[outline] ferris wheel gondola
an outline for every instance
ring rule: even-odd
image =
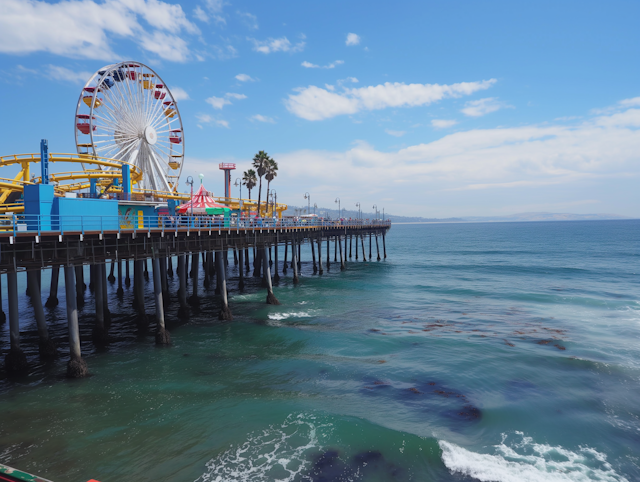
[[[160,76],[150,68],[138,62],[127,61],[107,66],[95,73],[84,86],[77,104],[74,127],[77,150],[78,154],[87,158],[87,169],[96,169],[90,166],[90,156],[98,156],[121,160],[136,165],[144,175],[136,187],[141,190],[176,192],[184,160],[184,131],[176,100]]]

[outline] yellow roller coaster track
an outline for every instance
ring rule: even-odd
[[[77,163],[91,167],[95,165],[97,169],[87,169],[80,171],[53,173],[49,175],[49,182],[53,185],[57,195],[62,196],[68,192],[79,191],[90,187],[90,179],[99,179],[98,185],[106,188],[111,192],[121,192],[121,188],[114,186],[112,182],[116,179],[121,181],[122,177],[121,167],[128,164],[130,168],[132,185],[137,184],[142,178],[142,171],[133,164],[119,160],[94,156],[63,153],[51,153],[49,163]],[[41,183],[41,177],[31,177],[31,164],[41,163],[40,154],[18,154],[0,157],[0,167],[19,165],[21,169],[13,179],[5,178],[0,178],[0,213],[7,212],[22,212],[24,208],[22,203],[7,203],[8,198],[12,192],[23,192],[25,185]],[[155,198],[189,200],[188,196],[175,192],[141,190],[134,187],[131,194],[151,195]],[[65,181],[81,181],[69,183]]]
[[[114,185],[114,180],[122,181],[122,165],[129,165],[130,169],[132,186],[140,182],[143,175],[140,169],[133,164],[120,160],[100,157],[84,154],[50,153],[49,163],[78,163],[82,165],[96,166],[96,169],[88,169],[77,171],[53,173],[49,174],[49,181],[54,187],[56,195],[63,196],[67,193],[85,190],[89,188],[91,179],[97,179],[97,185],[103,188],[107,193],[122,193],[122,187]],[[25,185],[40,184],[41,177],[31,177],[31,164],[40,163],[41,159],[39,154],[19,154],[0,157],[0,167],[19,165],[21,169],[13,179],[0,177],[0,214],[9,212],[18,213],[23,212],[24,207],[23,203],[7,202],[8,197],[15,192],[23,192]],[[132,192],[133,198],[171,199],[185,201],[190,199],[190,195],[177,192],[177,181],[173,191],[158,191],[133,187]],[[257,211],[257,200],[241,200],[236,198],[214,197],[215,201],[237,211],[242,206],[242,212]],[[280,215],[287,209],[287,205],[279,203],[274,206],[263,203],[260,210],[261,215],[274,215],[274,211]]]

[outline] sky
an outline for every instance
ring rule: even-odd
[[[359,201],[365,211],[374,205],[392,214],[431,217],[502,215],[529,212],[608,213],[640,218],[640,3],[636,1],[397,1],[270,1],[202,0],[179,2],[155,0],[68,1],[0,0],[0,102],[4,114],[0,122],[0,155],[38,152],[40,138],[48,139],[51,152],[76,152],[72,122],[81,88],[93,73],[114,62],[133,60],[149,66],[161,76],[176,97],[185,132],[185,162],[179,189],[186,192],[185,177],[203,174],[205,187],[218,195],[224,195],[220,162],[236,162],[233,179],[240,177],[258,151],[264,150],[279,163],[278,177],[272,183],[280,202],[306,206],[305,193],[309,193],[312,206],[336,208],[335,200],[352,210]]]

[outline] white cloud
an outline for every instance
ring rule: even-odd
[[[170,88],[171,93],[174,99],[174,100],[179,101],[189,100],[190,98],[188,94],[184,89],[183,89],[179,87],[175,86]]]
[[[211,116],[207,114],[197,114],[196,117],[198,121],[202,124],[206,124],[210,123],[227,128],[229,128],[229,124],[226,120],[216,119]],[[202,126],[198,124],[198,127],[202,128]]]
[[[246,12],[236,11],[238,15],[248,28],[250,28],[256,30],[259,28],[256,16],[250,13]]]
[[[338,65],[344,64],[344,61],[340,60],[336,60],[336,61],[331,63],[324,66],[320,66],[306,61],[303,61],[301,65],[306,68],[313,68],[332,69],[334,68]]]
[[[47,67],[47,71],[46,73],[47,77],[58,80],[69,82],[76,84],[84,84],[90,79],[93,74],[92,72],[84,71],[76,71],[63,67],[49,64]]]
[[[199,6],[198,6],[194,9],[193,14],[194,16],[201,21],[205,22],[209,22],[209,18],[206,12]]]
[[[401,137],[405,135],[406,133],[406,131],[399,131],[387,129],[385,129],[385,132],[390,135],[397,137]]]
[[[434,128],[441,129],[452,127],[452,126],[457,124],[457,121],[453,120],[452,120],[435,119],[431,121],[431,124]]]
[[[234,77],[239,81],[244,82],[252,82],[256,80],[246,74],[239,74]]]
[[[252,121],[256,121],[266,123],[275,123],[275,120],[272,118],[258,114],[255,115],[249,118]]]
[[[376,110],[391,107],[409,107],[427,105],[444,98],[468,95],[478,91],[487,89],[496,82],[495,78],[486,81],[474,82],[465,82],[448,85],[430,84],[418,84],[388,83],[360,88],[346,89],[341,93],[332,92],[315,86],[296,89],[297,94],[290,94],[285,103],[288,110],[296,116],[309,120],[321,120],[340,115],[351,114],[366,110]]]
[[[496,111],[502,108],[509,108],[513,107],[500,102],[497,98],[484,98],[482,99],[466,102],[465,107],[460,111],[468,116],[475,117],[479,117]]]
[[[545,204],[545,209],[570,209],[574,212],[591,213],[597,199],[597,212],[609,212],[640,217],[637,199],[637,181],[640,177],[640,164],[638,160],[638,137],[640,126],[640,108],[619,109],[614,115],[592,116],[569,125],[558,123],[489,129],[476,129],[448,134],[436,140],[393,150],[380,150],[364,142],[358,142],[349,149],[340,151],[304,150],[271,153],[279,162],[278,189],[279,199],[286,200],[299,196],[298,187],[302,178],[308,183],[307,191],[314,192],[318,206],[330,206],[337,195],[341,198],[343,207],[354,209],[356,201],[370,206],[376,203],[389,213],[434,217],[505,214],[536,210],[532,206]],[[217,174],[217,160],[188,159],[191,171]],[[222,159],[218,162],[247,162],[239,159]]]
[[[182,7],[157,0],[114,0],[100,4],[90,0],[70,0],[52,4],[42,1],[2,0],[2,14],[0,18],[0,52],[19,55],[42,51],[69,57],[108,60],[120,58],[111,48],[115,39],[124,38],[134,41],[144,50],[154,53],[164,60],[184,62],[189,56],[185,40],[177,35],[181,32],[198,35],[199,29],[187,19]],[[141,19],[151,28],[150,34],[141,23]]]
[[[360,38],[357,34],[353,33],[348,33],[347,37],[346,38],[346,45],[349,46],[357,45],[359,44],[361,39]]]
[[[218,97],[212,96],[204,101],[208,103],[215,109],[222,109],[225,105],[229,105],[233,103],[228,99],[235,99],[240,100],[248,98],[245,94],[232,93],[227,93],[222,97]]]
[[[636,98],[625,99],[619,102],[618,104],[623,107],[640,107],[640,97],[634,97]]]
[[[271,38],[262,41],[252,38],[246,38],[254,44],[253,50],[262,53],[267,54],[280,51],[294,53],[302,51],[306,43],[302,40],[294,45],[285,37],[275,39]]]

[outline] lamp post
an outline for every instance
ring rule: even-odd
[[[277,193],[275,190],[271,190],[272,212],[273,215],[275,215],[276,211],[275,209],[277,204]]]
[[[305,197],[303,198],[308,200],[308,207],[307,214],[310,214],[310,195],[307,191],[304,196]]]
[[[358,219],[362,218],[361,217],[360,210],[361,206],[360,202],[358,202],[354,204],[358,207]]]
[[[342,218],[341,217],[341,211],[340,198],[336,198],[335,203],[338,203],[339,207],[339,212],[338,219]]]
[[[377,205],[374,204],[372,207],[372,209],[374,209],[375,215],[376,217],[375,216],[376,222],[378,218],[377,209]]]
[[[382,212],[383,216],[382,217],[383,222],[384,220],[384,209],[386,208],[383,207]]]
[[[190,185],[191,189],[191,216],[193,216],[193,185],[194,181],[192,176],[188,176],[186,182],[187,185]]]
[[[314,203],[314,216],[316,213],[317,205],[318,204]]]
[[[242,183],[240,178],[237,178],[235,181],[234,186],[238,187],[239,185],[239,205],[240,213],[242,213],[242,200],[241,191]]]

